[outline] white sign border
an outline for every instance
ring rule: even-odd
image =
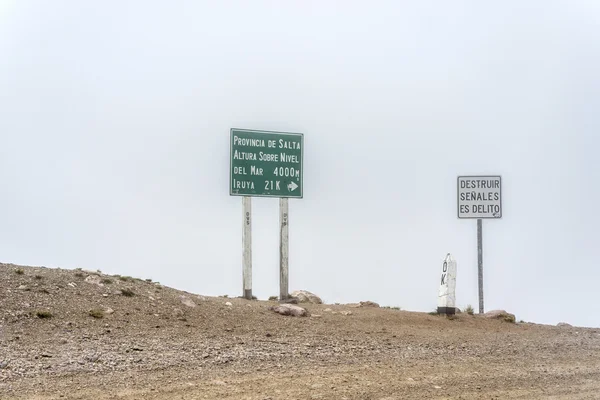
[[[502,175],[458,175],[457,178],[456,196],[457,200],[457,215],[458,219],[502,219],[503,215],[503,204]],[[460,192],[459,183],[461,178],[499,178],[500,182],[500,217],[489,216],[489,217],[478,216],[470,217],[461,216],[460,211]]]
[[[304,199],[304,134],[302,133],[287,132],[258,130],[237,128],[230,128],[229,146],[230,148],[229,155],[230,161],[229,196],[250,197],[279,198]],[[233,163],[232,150],[233,148],[232,143],[233,131],[237,131],[254,133],[273,134],[296,136],[300,136],[301,148],[301,159],[302,171],[300,196],[291,196],[263,195],[252,195],[233,193],[232,188],[232,177]]]

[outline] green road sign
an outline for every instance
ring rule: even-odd
[[[258,131],[232,128],[230,134],[230,195],[243,196],[276,197],[303,198],[303,174],[302,169],[304,144],[302,134],[278,132]]]

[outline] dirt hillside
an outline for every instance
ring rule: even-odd
[[[0,265],[0,400],[19,399],[232,399],[376,399],[600,399],[600,329],[543,326],[527,323],[514,323],[463,314],[453,319],[421,313],[352,305],[299,304],[310,312],[308,317],[281,316],[268,309],[278,302],[205,297],[172,289],[153,282],[86,271]]]

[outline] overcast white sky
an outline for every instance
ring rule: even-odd
[[[593,1],[290,1],[0,1],[0,258],[3,262],[69,268],[81,267],[157,280],[166,285],[205,295],[242,295],[241,240],[242,198],[229,196],[229,128],[304,132],[304,200],[290,200],[290,289],[309,289],[330,303],[369,300],[409,310],[430,311],[436,307],[441,262],[449,251],[458,260],[457,303],[477,307],[476,222],[456,219],[456,176],[463,174],[500,174],[503,178],[503,219],[483,222],[486,310],[504,308],[526,321],[600,326],[599,281],[600,113],[600,3]],[[278,199],[254,198],[253,203],[254,294],[261,298],[278,294]]]

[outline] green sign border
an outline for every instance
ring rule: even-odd
[[[303,199],[304,191],[304,134],[302,133],[271,131],[236,128],[230,128],[230,133],[229,142],[230,152],[229,192],[230,196],[249,197],[283,198]],[[283,135],[298,136],[300,137],[301,147],[300,151],[301,153],[301,181],[299,195],[285,196],[278,195],[252,194],[233,193],[232,188],[233,170],[232,141],[233,133],[234,131],[277,135]]]

